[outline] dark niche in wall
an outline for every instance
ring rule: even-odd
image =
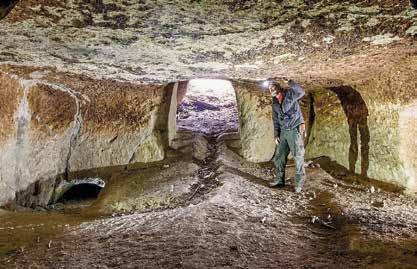
[[[0,2],[0,19],[2,19],[8,15],[8,14],[14,7],[19,1],[20,0],[3,0],[1,1]]]
[[[367,106],[360,93],[350,86],[342,86],[338,87],[334,87],[328,88],[338,96],[346,116],[349,127],[349,132],[351,143],[349,149],[349,168],[350,172],[355,173],[355,168],[358,157],[358,149],[360,146],[361,160],[361,175],[367,177],[367,175],[369,164],[369,150],[370,134],[368,124],[368,118],[369,114]]]

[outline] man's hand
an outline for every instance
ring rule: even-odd
[[[272,83],[271,83],[269,87],[269,90],[272,97],[275,97],[277,94],[275,87]]]
[[[275,142],[277,146],[280,142],[280,139],[277,137],[276,136],[275,141]]]
[[[306,135],[305,130],[306,132],[306,127],[304,123],[299,126],[299,130],[300,134],[302,134],[304,137]]]

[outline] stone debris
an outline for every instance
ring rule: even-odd
[[[387,45],[396,41],[400,41],[401,40],[400,37],[394,35],[390,33],[388,33],[386,34],[373,36],[371,37],[365,37],[362,41],[369,42],[373,45]]]
[[[376,187],[372,186],[368,189],[368,193],[369,192],[372,194],[376,193],[375,192],[375,188]]]
[[[335,38],[334,36],[328,36],[324,38],[323,37],[323,42],[329,45],[333,43]]]

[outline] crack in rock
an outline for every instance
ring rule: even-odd
[[[66,159],[65,169],[64,176],[67,181],[70,170],[70,160],[72,153],[73,148],[75,147],[81,132],[83,125],[83,121],[81,107],[81,102],[77,95],[79,93],[62,85],[57,85],[44,82],[40,82],[54,89],[67,93],[74,99],[76,108],[76,112],[74,116],[73,125],[71,129],[69,145],[68,151]]]
[[[22,166],[23,168],[24,164],[22,163],[23,157],[23,147],[26,142],[26,132],[27,126],[31,119],[32,114],[30,110],[28,102],[27,97],[30,87],[36,84],[34,81],[28,80],[21,80],[20,83],[23,90],[23,96],[16,112],[16,132],[15,155],[15,191],[20,189],[21,180],[23,176]]]

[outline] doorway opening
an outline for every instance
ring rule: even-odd
[[[226,80],[208,79],[194,79],[187,82],[182,88],[180,87],[178,93],[177,123],[178,131],[188,131],[214,137],[224,133],[231,133],[239,131],[239,119],[235,91],[230,81]]]

